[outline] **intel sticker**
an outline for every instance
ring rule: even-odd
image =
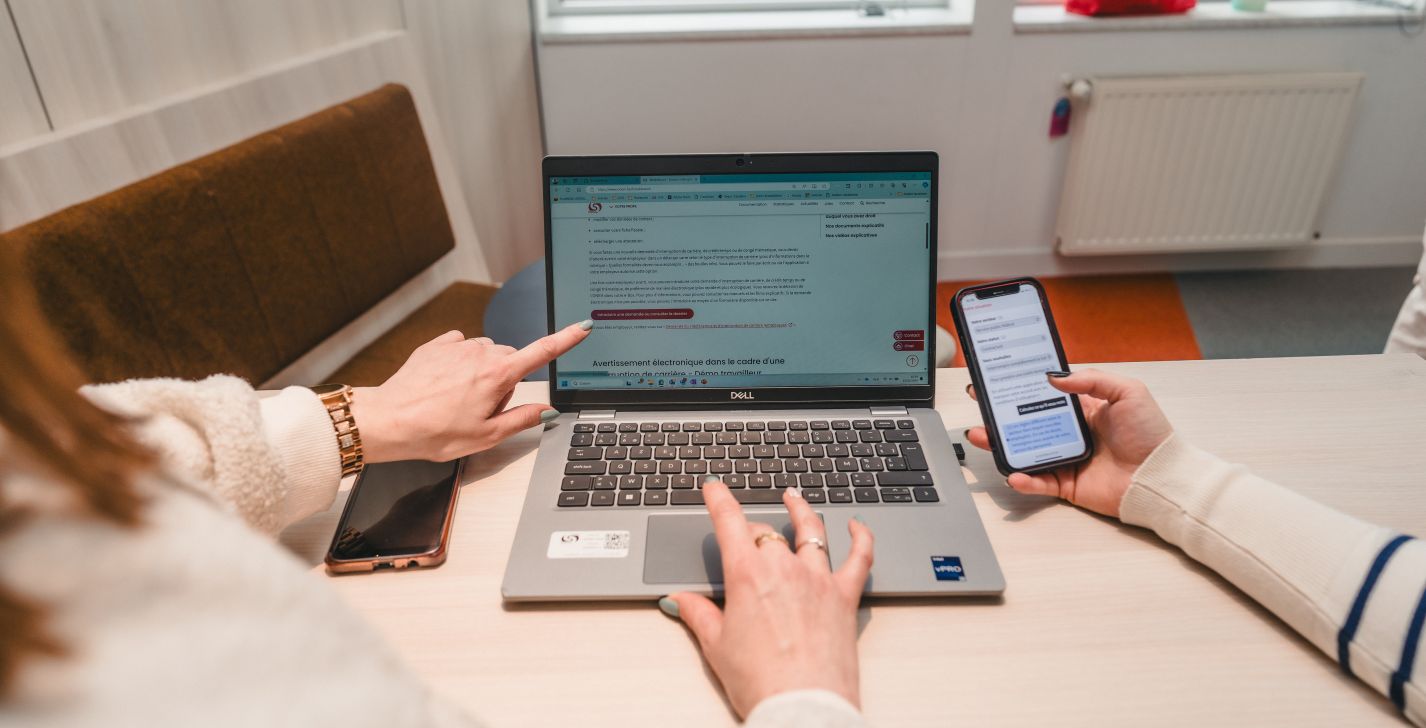
[[[959,581],[964,580],[965,576],[960,557],[954,556],[931,556],[931,560],[935,577],[938,581]]]

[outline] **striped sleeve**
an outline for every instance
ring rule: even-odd
[[[1148,528],[1217,572],[1269,609],[1340,664],[1340,668],[1386,696],[1413,724],[1426,727],[1426,658],[1422,644],[1426,618],[1426,542],[1360,521],[1254,475],[1186,443],[1175,435],[1161,445],[1137,472],[1121,504],[1122,521]]]

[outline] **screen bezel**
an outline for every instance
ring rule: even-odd
[[[978,394],[985,391],[978,357],[965,323],[963,301],[969,294],[986,295],[1003,295],[1017,291],[1023,285],[1030,285],[1036,290],[1061,370],[1068,371],[1069,365],[1044,287],[1037,279],[1031,276],[965,287],[957,292],[951,302],[952,315],[970,376],[977,395],[976,399],[988,434],[994,444],[992,455],[999,471],[1006,476],[1014,472],[1036,473],[1087,460],[1093,454],[1093,440],[1078,397],[1074,395],[1069,396],[1085,449],[1079,454],[1025,468],[1017,468],[1009,463],[1004,453],[1000,431],[989,402]]]
[[[663,390],[579,390],[558,388],[557,362],[549,364],[549,393],[551,404],[561,411],[620,408],[635,409],[705,409],[734,407],[749,409],[815,404],[845,406],[874,405],[931,406],[934,401],[937,255],[938,204],[930,205],[927,251],[928,260],[926,348],[928,380],[924,385],[878,386],[711,388]],[[936,152],[868,152],[846,153],[579,156],[545,157],[542,166],[542,195],[544,204],[547,326],[551,333],[561,324],[554,321],[551,210],[550,178],[576,176],[642,176],[708,174],[915,172],[930,172],[930,199],[938,201],[939,161]]]

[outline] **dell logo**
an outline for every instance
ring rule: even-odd
[[[730,391],[730,399],[737,400],[751,400],[756,399],[751,391]]]

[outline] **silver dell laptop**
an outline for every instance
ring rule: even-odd
[[[550,157],[543,162],[549,329],[591,317],[596,323],[590,338],[549,367],[550,399],[563,414],[545,429],[501,588],[510,601],[648,599],[684,589],[718,595],[722,580],[719,555],[699,486],[710,473],[726,482],[750,517],[792,534],[782,502],[783,489],[797,486],[826,523],[832,566],[839,565],[850,547],[846,521],[856,515],[876,533],[876,558],[866,591],[879,596],[1000,593],[1005,583],[934,402],[937,155],[911,153]]]

